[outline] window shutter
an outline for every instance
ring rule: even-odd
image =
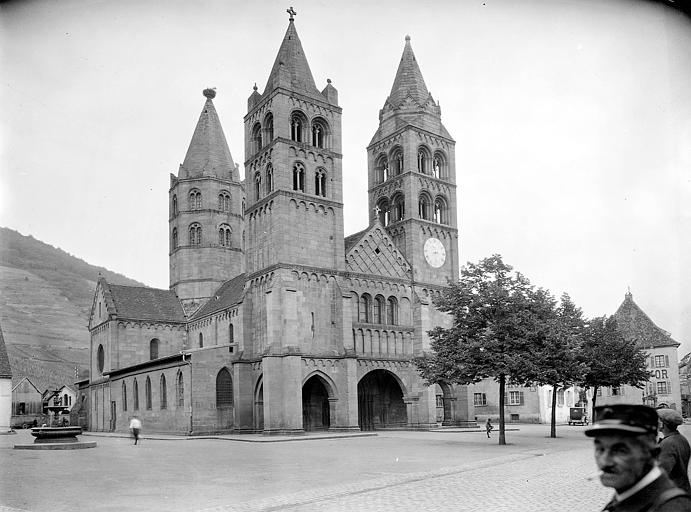
[[[671,366],[669,364],[669,356],[667,355],[665,355],[665,366],[667,367]]]
[[[667,393],[670,394],[671,394],[672,390],[672,385],[671,387],[672,382],[670,381],[668,381],[667,384]]]
[[[651,356],[650,361],[650,367],[653,368],[655,367],[655,363],[654,356]]]
[[[524,405],[524,393],[525,392],[521,391],[519,393],[519,403],[520,405]]]

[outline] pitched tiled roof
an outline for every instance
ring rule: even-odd
[[[12,378],[12,371],[8,355],[6,349],[4,338],[1,327],[0,328],[0,378]]]
[[[186,320],[183,309],[176,295],[173,291],[142,287],[115,285],[105,283],[107,289],[110,293],[110,297],[117,316],[122,319],[170,322],[185,322]]]
[[[324,101],[324,97],[317,89],[299,38],[292,19],[291,19],[287,30],[269,76],[263,95],[264,96],[280,86]]]
[[[350,249],[359,241],[366,232],[368,232],[369,228],[366,228],[345,238],[344,242],[345,250],[346,255]]]
[[[221,311],[242,301],[244,294],[245,274],[241,274],[221,285],[212,298],[201,308],[195,314],[193,318],[196,319]]]
[[[179,171],[179,178],[185,178],[205,176],[212,176],[239,181],[239,175],[232,158],[219,118],[212,100],[215,95],[215,91],[207,89],[204,93],[207,99],[201,113],[184,160]]]
[[[679,343],[674,340],[671,335],[657,326],[640,308],[633,300],[631,292],[625,294],[625,299],[615,313],[614,316],[617,321],[618,328],[626,339],[635,340],[641,348],[645,348],[671,346],[679,346]]]

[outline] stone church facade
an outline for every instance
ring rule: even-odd
[[[171,174],[169,196],[170,290],[122,286],[99,279],[89,322],[92,355],[88,388],[88,429],[126,431],[130,416],[139,415],[148,431],[187,433],[224,432],[290,433],[317,430],[367,430],[383,428],[429,428],[439,423],[458,424],[468,420],[467,387],[425,386],[411,360],[429,347],[428,331],[451,320],[432,305],[448,279],[458,280],[459,261],[454,141],[442,124],[440,108],[426,87],[408,36],[392,89],[379,114],[380,124],[367,149],[369,226],[360,232],[344,237],[341,117],[337,91],[329,79],[321,90],[317,89],[292,16],[263,92],[255,87],[248,100],[244,124],[245,142],[244,181],[230,153],[214,104],[215,90],[204,90],[206,99],[186,155],[176,175]]]

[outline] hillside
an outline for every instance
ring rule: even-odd
[[[87,368],[89,357],[89,334],[87,328],[88,316],[99,273],[111,283],[142,286],[142,284],[101,267],[91,265],[78,258],[45,243],[7,228],[0,228],[0,318],[15,383],[23,376],[28,376],[42,390],[64,384],[72,384],[75,379],[75,367],[82,370]]]

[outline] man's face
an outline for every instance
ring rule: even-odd
[[[631,487],[639,480],[652,468],[653,456],[645,446],[633,436],[613,434],[597,436],[594,441],[596,462],[599,469],[603,472],[600,477],[601,482],[604,486],[613,488],[618,492],[622,492]]]

